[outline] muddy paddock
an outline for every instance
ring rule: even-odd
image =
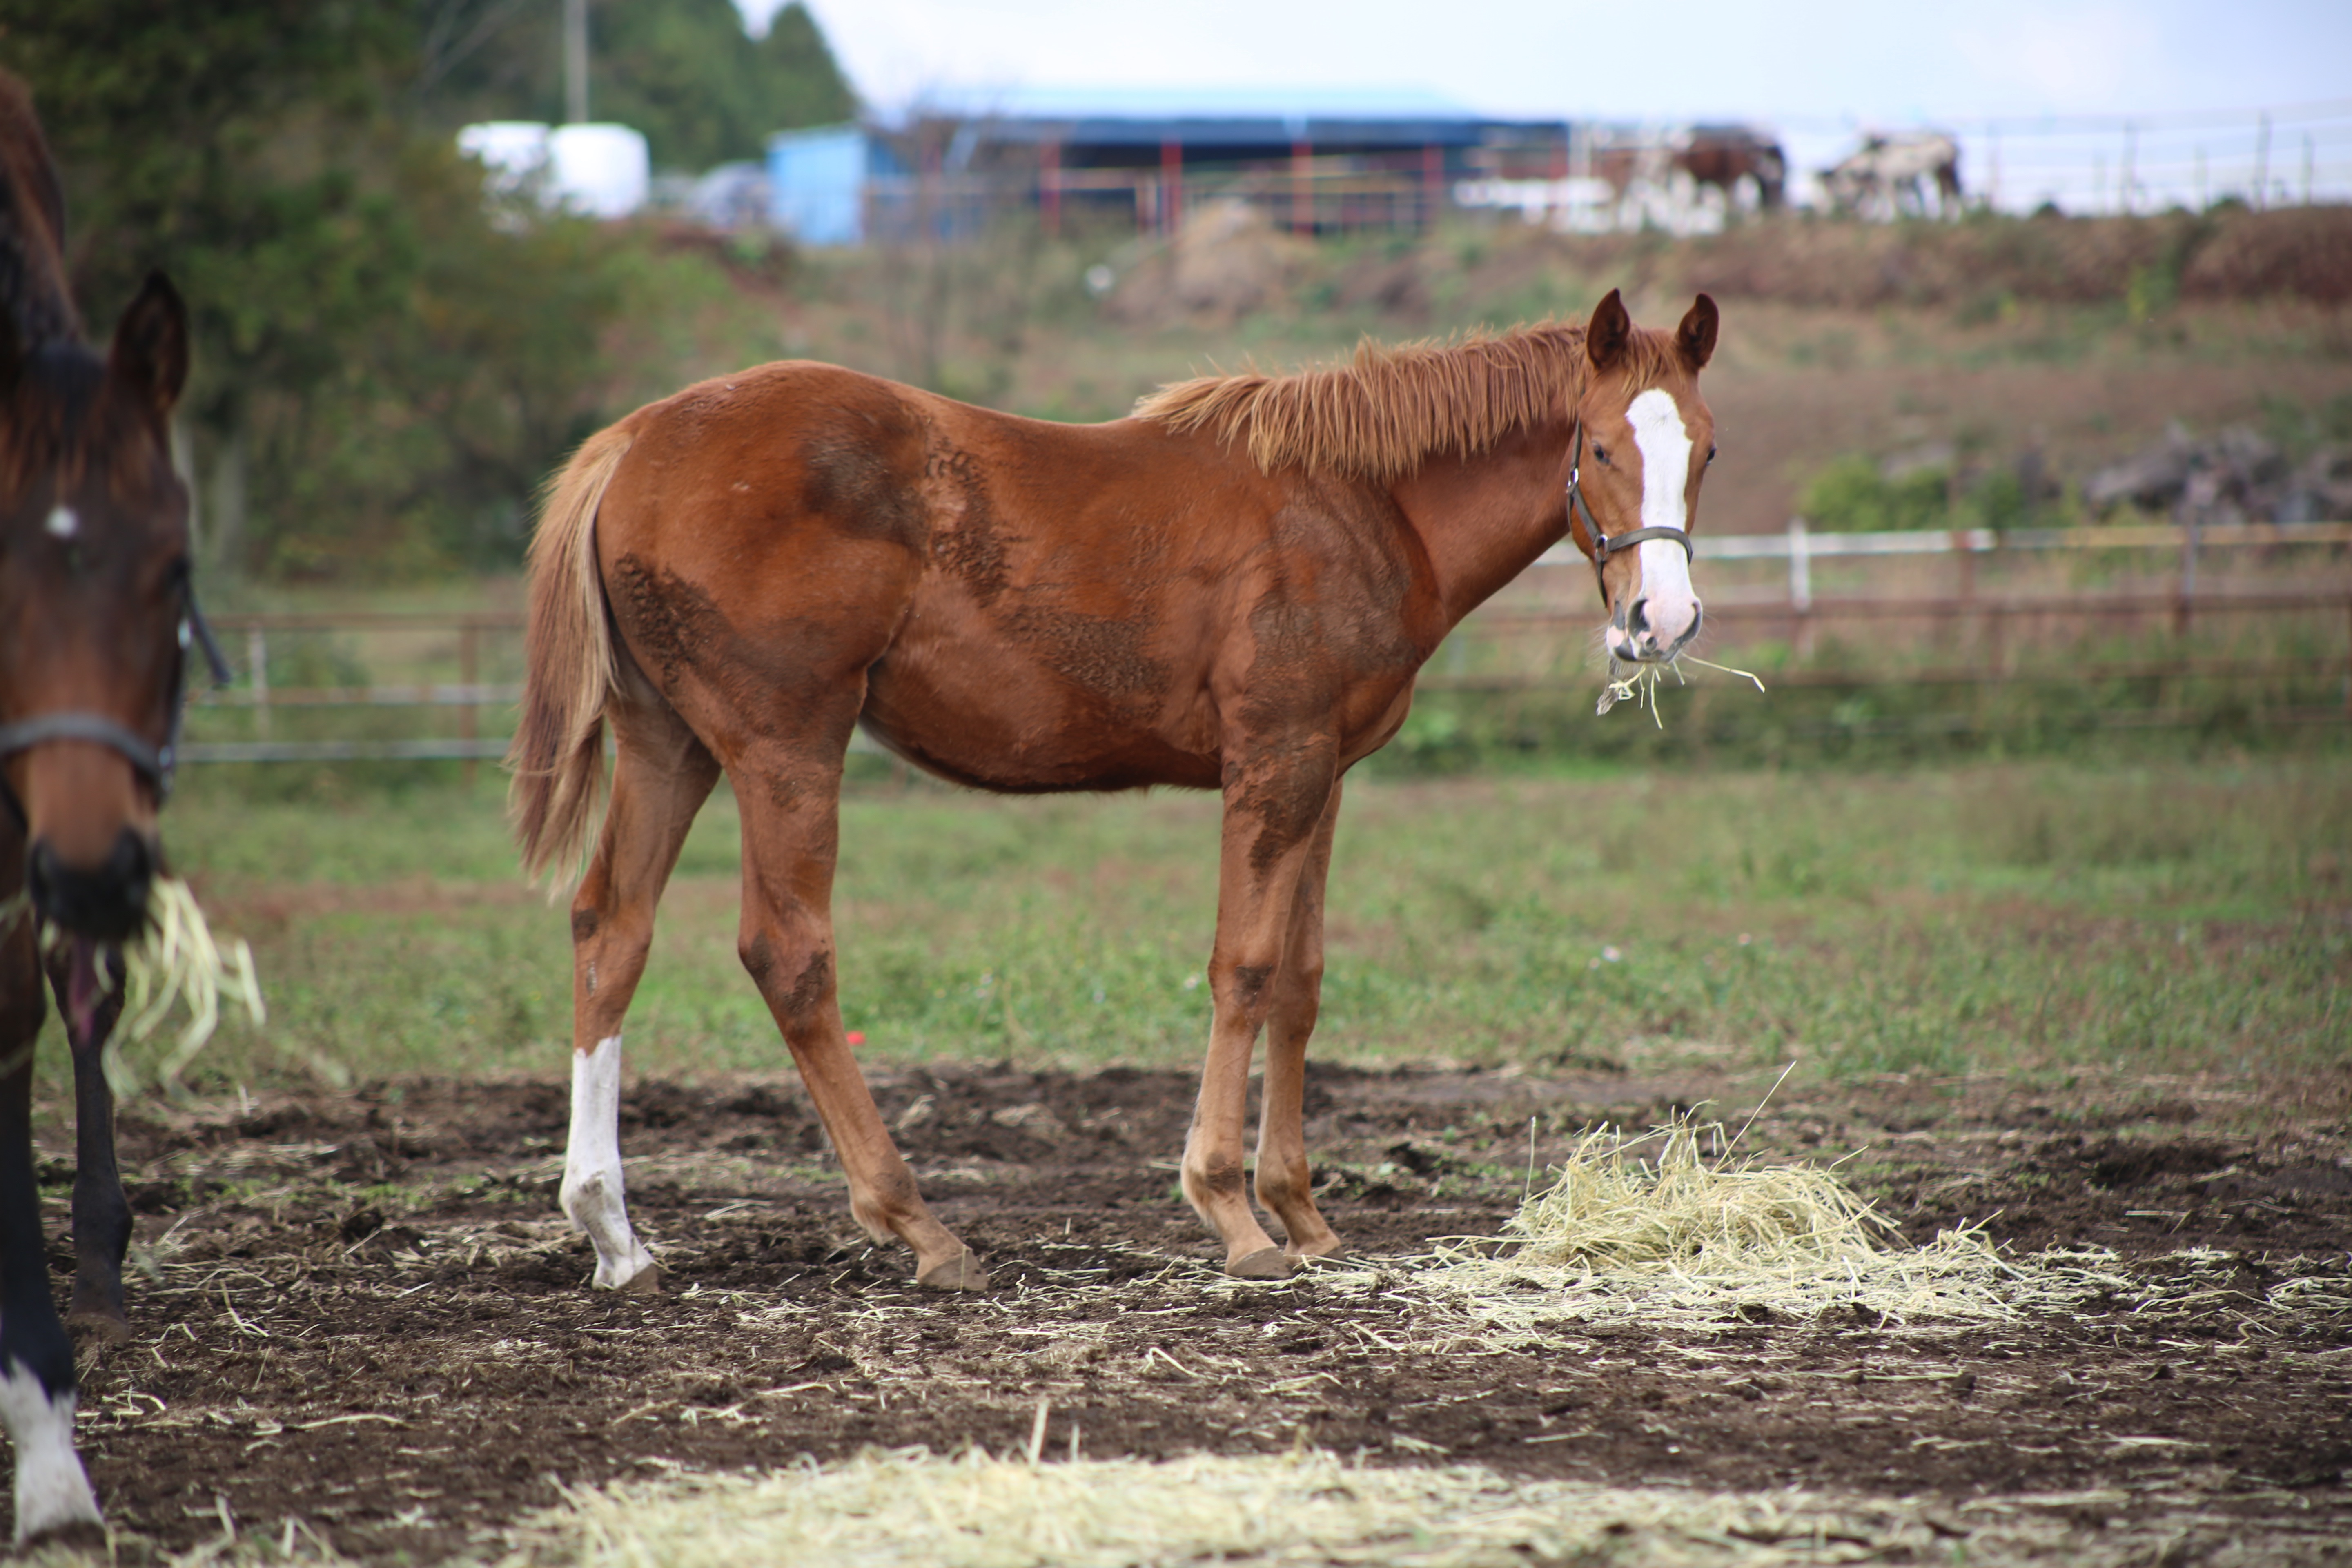
[[[907,1254],[864,1242],[806,1100],[789,1080],[632,1086],[622,1116],[633,1212],[667,1272],[656,1298],[590,1292],[591,1253],[555,1212],[568,1103],[562,1083],[410,1082],[123,1116],[125,1173],[138,1217],[129,1342],[85,1344],[81,1444],[127,1559],[300,1521],[352,1557],[421,1562],[497,1550],[500,1530],[572,1483],[845,1458],[867,1446],[1024,1447],[1045,1402],[1047,1453],[1108,1458],[1286,1451],[1302,1443],[1383,1464],[1473,1463],[1517,1476],[1758,1491],[1796,1486],[1905,1500],[1959,1547],[1986,1510],[2044,1510],[2091,1542],[2167,1519],[2169,1563],[2223,1553],[2352,1563],[2352,1203],[2345,1084],[2090,1086],[2044,1093],[1985,1080],[1783,1088],[1746,1137],[1762,1155],[1823,1161],[1864,1148],[1842,1171],[1916,1240],[1976,1220],[2011,1248],[2105,1247],[2158,1296],[2119,1296],[2062,1318],[1966,1329],[1749,1310],[1705,1332],[1559,1322],[1538,1343],[1507,1347],[1433,1331],[1410,1293],[1334,1289],[1312,1273],[1271,1286],[1230,1286],[1175,1187],[1192,1082],[1176,1073],[963,1068],[876,1073],[876,1092],[937,1209],[989,1262],[992,1293],[942,1298],[914,1289]],[[1736,1123],[1769,1082],[1310,1068],[1309,1132],[1328,1214],[1373,1267],[1502,1226],[1538,1167],[1595,1120],[1643,1126],[1709,1094]],[[70,1126],[55,1106],[42,1121],[42,1177],[62,1302]]]

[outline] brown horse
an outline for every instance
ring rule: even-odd
[[[28,893],[31,910],[63,937],[54,972],[74,1054],[79,1112],[74,1227],[79,1263],[73,1303],[78,1315],[121,1325],[121,1266],[131,1226],[114,1160],[110,1099],[99,1052],[121,1002],[103,955],[144,925],[149,886],[161,863],[155,816],[169,784],[184,651],[194,635],[185,493],[170,463],[168,416],[188,370],[185,314],[170,284],[153,275],[126,312],[104,358],[84,346],[62,267],[62,194],[24,86],[0,72],[0,906]],[[51,1298],[31,1155],[32,1047],[45,1008],[35,926],[20,906],[0,922],[0,1414],[16,1448],[16,1539],[97,1521],[97,1507],[70,1439],[76,1391],[73,1351]]]
[[[1614,659],[1671,658],[1699,628],[1686,535],[1713,439],[1696,379],[1717,343],[1717,307],[1702,294],[1673,333],[1637,330],[1613,290],[1583,327],[1550,324],[1444,347],[1360,350],[1349,367],[1298,375],[1213,377],[1164,389],[1123,421],[1074,427],[1008,416],[827,365],[780,363],[700,384],[642,409],[587,441],[553,484],[534,539],[524,714],[510,756],[518,833],[532,871],[572,862],[585,845],[602,781],[604,723],[618,746],[610,805],[573,901],[575,1060],[563,1207],[595,1243],[598,1286],[652,1288],[658,1274],[625,1217],[616,1128],[622,1022],[646,961],[655,909],[691,819],[724,772],[743,820],[740,956],[768,1003],[845,1166],[854,1215],[871,1237],[906,1241],[926,1286],[982,1289],[980,1262],[928,1212],[845,1043],[829,908],[843,755],[855,726],[943,779],[1008,793],[1177,785],[1222,790],[1224,808],[1208,1060],[1181,1165],[1182,1187],[1239,1277],[1275,1276],[1340,1245],[1313,1200],[1300,1120],[1305,1052],[1318,1010],[1325,880],[1344,773],[1403,723],[1416,671],[1459,620],[1571,529],[1598,570]],[[1268,1047],[1255,1194],[1286,1229],[1287,1255],[1259,1223],[1244,1187],[1246,1079],[1261,1028]]]

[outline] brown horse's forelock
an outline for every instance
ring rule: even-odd
[[[1475,334],[1458,341],[1391,346],[1363,341],[1349,364],[1275,377],[1254,373],[1202,377],[1166,386],[1139,402],[1134,414],[1180,432],[1209,431],[1223,443],[1244,442],[1257,467],[1267,472],[1293,467],[1383,480],[1412,472],[1434,456],[1471,456],[1547,417],[1561,395],[1581,396],[1588,370],[1584,326],[1546,322],[1497,335]],[[1635,391],[1664,382],[1680,367],[1671,334],[1636,330],[1629,342],[1624,369]]]

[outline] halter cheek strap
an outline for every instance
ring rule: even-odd
[[[1580,490],[1580,462],[1583,439],[1580,419],[1575,431],[1567,497],[1571,522],[1581,521],[1589,546],[1587,551],[1597,574],[1612,555],[1652,539],[1670,540],[1683,547],[1687,559],[1694,556],[1693,545],[1685,530],[1664,526],[1642,526],[1612,537],[1602,531]]]
[[[168,737],[159,748],[121,722],[99,713],[76,710],[51,710],[0,727],[0,761],[47,742],[68,739],[102,745],[118,752],[155,792],[159,805],[169,797],[173,784],[187,697],[179,669],[173,677],[174,691]],[[179,638],[184,650],[193,642],[205,657],[215,687],[227,687],[232,678],[226,658],[195,598],[192,580],[183,580],[184,608]],[[0,801],[21,826],[27,822],[27,814],[4,775],[0,775]]]

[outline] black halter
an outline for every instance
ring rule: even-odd
[[[1607,561],[1614,554],[1651,539],[1669,540],[1682,546],[1687,558],[1693,557],[1693,546],[1687,532],[1680,528],[1645,525],[1612,537],[1601,531],[1580,490],[1580,462],[1583,439],[1580,419],[1576,426],[1570,471],[1566,491],[1571,526],[1580,520],[1590,545],[1587,552],[1598,576]]]
[[[173,786],[186,703],[184,661],[174,668],[172,712],[167,737],[160,747],[113,719],[88,710],[51,710],[0,727],[0,761],[41,744],[63,739],[105,745],[121,754],[154,791],[159,805],[168,797]],[[216,688],[227,686],[233,678],[226,658],[196,600],[192,579],[184,568],[181,580],[183,602],[179,630],[182,649],[193,643],[203,652]],[[28,821],[23,804],[0,773],[0,800],[22,826]]]

